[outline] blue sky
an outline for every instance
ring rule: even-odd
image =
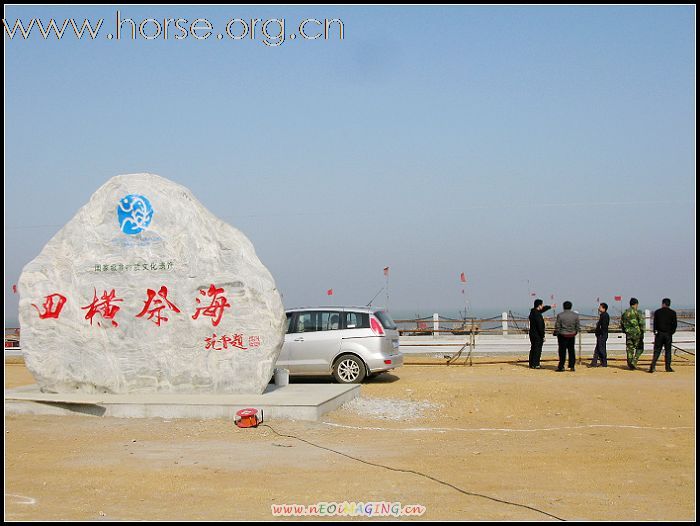
[[[596,298],[637,295],[644,307],[653,308],[667,295],[678,305],[694,305],[695,275],[695,7],[444,7],[440,8],[296,7],[121,7],[122,18],[207,18],[219,29],[231,18],[285,18],[288,33],[304,18],[340,18],[345,26],[345,40],[287,40],[279,47],[267,47],[258,40],[108,40],[104,35],[114,27],[116,7],[7,7],[4,20],[105,18],[99,39],[5,39],[5,323],[17,323],[17,297],[11,291],[23,268],[106,180],[117,174],[148,171],[187,185],[208,208],[247,234],[277,281],[287,306],[333,303],[365,304],[384,284],[383,267],[390,266],[390,307],[396,311],[424,312],[463,307],[459,272],[468,274],[467,293],[473,310],[525,309],[531,291],[591,310]],[[293,234],[295,225],[318,233],[301,240]]]

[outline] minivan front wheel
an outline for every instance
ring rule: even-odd
[[[361,383],[364,379],[366,375],[366,369],[364,364],[361,359],[353,355],[342,355],[335,363],[333,370],[333,375],[337,382],[342,383]]]

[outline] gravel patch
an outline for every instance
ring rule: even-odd
[[[343,404],[342,409],[352,413],[359,414],[366,418],[372,418],[386,420],[412,420],[421,417],[425,411],[439,409],[442,405],[426,401],[414,401],[397,399],[371,398],[360,397]]]

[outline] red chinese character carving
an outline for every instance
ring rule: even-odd
[[[116,294],[114,289],[108,294],[106,290],[104,292],[99,302],[95,288],[93,302],[89,305],[81,308],[88,311],[84,319],[89,319],[92,326],[93,318],[96,314],[100,314],[103,319],[111,320],[112,325],[116,327],[118,324],[114,319],[115,315],[120,309],[120,307],[111,303],[124,301],[122,300],[124,299],[116,298]],[[100,326],[102,325],[98,322]]]
[[[217,348],[216,345],[218,343],[216,334],[212,334],[212,337],[206,337],[205,340],[205,350],[213,349],[214,350],[218,351],[222,350],[221,348]]]
[[[243,335],[241,334],[234,334],[233,337],[233,341],[232,345],[235,347],[245,350],[248,348],[244,347],[243,340]]]
[[[234,334],[232,338],[227,335],[222,336],[222,342],[225,350],[230,343],[231,347],[238,348],[243,350],[247,350],[247,348],[243,346],[243,334]]]
[[[180,313],[178,307],[168,300],[167,297],[168,292],[167,287],[162,286],[157,295],[161,297],[157,299],[155,290],[147,289],[147,299],[142,310],[136,317],[141,317],[147,313],[149,314],[148,319],[153,321],[159,327],[162,321],[168,322],[168,317],[162,316],[161,311],[166,308],[166,306],[176,313]]]
[[[204,307],[197,307],[196,311],[192,318],[196,320],[200,314],[211,317],[213,326],[217,326],[221,320],[225,308],[231,307],[227,300],[223,295],[219,297],[219,294],[223,294],[225,292],[223,288],[216,288],[214,284],[211,284],[208,291],[200,290],[200,295],[204,296],[208,296],[212,298],[211,304]],[[197,298],[196,303],[200,304],[201,302],[199,298]]]
[[[260,347],[261,342],[259,336],[250,336],[249,339],[249,347],[254,348]]]
[[[57,320],[67,299],[59,293],[55,293],[45,297],[45,301],[42,307],[44,310],[43,314],[40,309],[34,304],[31,305],[36,308],[39,313],[39,319],[56,318]]]

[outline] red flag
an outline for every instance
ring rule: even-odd
[[[463,271],[460,275],[460,281],[466,283],[466,277],[464,272]]]
[[[327,290],[327,294],[328,296],[332,296],[333,294],[333,290],[332,288]]]
[[[614,297],[615,301],[622,301],[622,296],[616,296]]]
[[[12,286],[12,290],[15,295],[17,292],[17,285],[15,284]]]
[[[389,267],[385,267],[383,270],[385,276],[388,276],[389,274]]]

